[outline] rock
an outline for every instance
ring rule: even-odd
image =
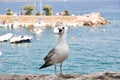
[[[84,25],[87,26],[99,26],[104,25],[110,23],[108,22],[107,21],[107,20],[103,18],[100,14],[101,13],[89,13],[91,14],[86,14],[82,16],[82,18],[84,21]]]
[[[61,76],[62,75],[39,75],[25,74],[18,75],[10,74],[0,74],[0,80],[120,80],[120,72],[99,72],[101,73],[87,74],[65,74]]]

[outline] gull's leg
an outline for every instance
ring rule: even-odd
[[[60,75],[62,75],[62,61],[60,64]]]
[[[56,63],[54,66],[55,74],[57,74],[56,71]]]

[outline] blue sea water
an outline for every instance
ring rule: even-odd
[[[53,10],[54,14],[57,11],[61,11],[65,9],[69,9],[71,14],[83,14],[93,12],[100,12],[102,16],[106,18],[107,20],[111,22],[111,24],[106,25],[95,28],[91,28],[86,26],[82,27],[74,28],[69,28],[68,31],[67,39],[70,50],[69,56],[63,64],[63,73],[78,73],[83,74],[99,72],[110,71],[120,71],[120,25],[119,27],[120,21],[120,1],[118,0],[111,1],[107,0],[90,0],[92,1],[86,0],[84,0],[79,1],[70,1],[64,2],[60,1],[52,2],[41,2],[44,4],[48,4],[53,6]],[[1,28],[0,29],[0,35],[10,32],[14,34],[15,35],[26,34],[32,36],[33,38],[31,43],[17,44],[10,44],[8,40],[8,42],[0,43],[0,50],[3,54],[0,57],[0,74],[50,74],[54,74],[54,66],[49,67],[41,70],[37,69],[44,63],[42,59],[46,56],[50,49],[54,47],[56,43],[57,40],[56,35],[55,36],[52,29],[45,29],[43,33],[40,35],[34,35],[27,30],[26,29],[14,30],[8,30]],[[15,12],[18,12],[22,10],[21,6],[22,6],[27,3],[23,2],[0,2],[0,14],[4,14],[6,8],[9,8]],[[59,65],[58,63],[57,68],[58,74],[59,72]],[[32,5],[32,2],[28,2],[31,3]],[[36,4],[38,4],[37,1]]]

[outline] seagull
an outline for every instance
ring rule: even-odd
[[[49,51],[48,55],[44,58],[45,63],[38,69],[40,69],[48,67],[54,65],[55,74],[57,74],[56,71],[56,64],[60,63],[60,75],[62,75],[62,65],[63,61],[67,58],[69,53],[69,49],[66,39],[66,34],[67,30],[66,32],[65,27],[60,27],[58,28],[59,32],[58,34],[59,36],[58,41],[55,47]]]

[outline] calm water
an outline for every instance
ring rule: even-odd
[[[120,19],[120,8],[119,0],[113,1],[106,0],[102,1],[98,0],[89,1],[85,0],[86,1],[76,1],[74,2],[72,1],[61,4],[64,2],[49,2],[49,4],[53,6],[55,11],[54,12],[58,11],[62,11],[64,7],[65,8],[70,9],[70,11],[76,14],[80,13],[81,14],[87,13],[95,11],[96,12],[101,12],[102,15],[108,20],[113,24],[111,24],[107,25],[96,28],[84,27],[73,28],[69,28],[68,32],[67,39],[70,49],[70,53],[68,58],[63,64],[63,72],[66,73],[83,73],[81,74],[98,72],[109,71],[120,71],[120,25],[119,27]],[[0,73],[3,74],[7,74],[11,73],[18,74],[50,74],[54,72],[54,68],[53,66],[40,70],[36,68],[40,67],[43,63],[43,59],[51,48],[55,46],[57,40],[56,35],[55,36],[52,29],[46,29],[42,34],[37,36],[32,34],[27,30],[26,29],[18,30],[8,30],[1,28],[0,29],[0,35],[9,32],[13,33],[14,35],[25,34],[32,36],[33,38],[31,43],[17,44],[10,44],[9,41],[4,43],[0,43],[0,50],[3,54],[0,57]],[[9,3],[3,4],[3,2],[0,2],[0,12],[1,14],[5,13],[4,10],[7,7],[19,12],[22,9],[17,5],[22,5],[26,3],[19,3],[13,4],[15,3]],[[57,69],[59,73],[59,64]],[[67,5],[65,5],[69,3],[71,6]],[[43,2],[46,3],[47,4],[48,2]],[[74,39],[71,38],[75,37],[74,38]],[[79,11],[81,12],[76,12]]]

